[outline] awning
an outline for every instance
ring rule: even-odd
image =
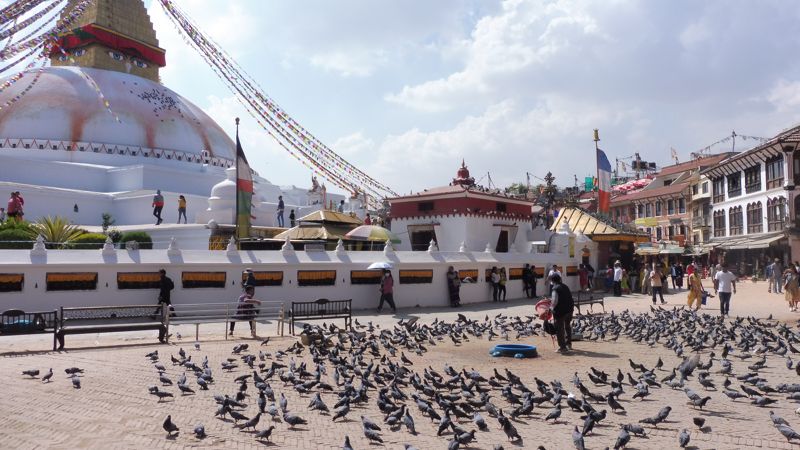
[[[726,238],[712,239],[711,244],[715,244],[719,248],[725,250],[742,250],[768,248],[770,245],[786,238],[785,234],[781,230],[781,232],[766,234],[760,234],[749,236],[737,236]]]
[[[634,242],[649,242],[650,238],[649,234],[632,231],[624,231],[619,229],[602,219],[594,216],[585,211],[580,208],[563,208],[554,222],[549,229],[556,232],[560,230],[562,224],[566,222],[573,233],[582,233],[595,242],[601,241]]]
[[[659,248],[651,247],[641,247],[636,249],[634,253],[637,255],[650,256],[658,255],[660,253],[660,249]]]

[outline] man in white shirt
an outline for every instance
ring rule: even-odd
[[[720,307],[721,315],[724,316],[729,315],[729,310],[730,300],[733,293],[736,293],[736,283],[737,277],[727,269],[727,264],[721,264],[721,271],[717,272],[715,276],[720,303]]]
[[[618,261],[614,263],[613,280],[613,290],[614,296],[618,297],[622,296],[622,292],[621,283],[623,271],[621,267],[621,263]]]
[[[549,294],[552,294],[553,289],[555,284],[553,281],[553,277],[554,275],[558,275],[560,279],[562,273],[558,270],[558,266],[554,264],[548,274],[547,279],[549,283]]]

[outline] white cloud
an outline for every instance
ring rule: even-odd
[[[778,112],[786,112],[791,111],[796,112],[800,106],[800,81],[789,81],[785,79],[779,79],[767,94],[766,99],[775,107]]]
[[[344,77],[365,77],[369,76],[379,67],[386,63],[386,54],[381,50],[376,50],[372,51],[361,49],[346,51],[335,51],[312,55],[310,59],[311,65],[322,68],[327,71],[335,72]]]
[[[336,153],[345,157],[350,157],[359,155],[363,155],[373,150],[375,145],[372,139],[365,137],[362,132],[356,132],[351,134],[338,138],[331,147]]]

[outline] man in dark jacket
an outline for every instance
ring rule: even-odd
[[[561,276],[556,274],[550,278],[553,283],[553,287],[551,296],[552,302],[551,307],[559,347],[558,352],[565,353],[572,349],[571,344],[572,331],[571,322],[573,314],[574,304],[573,298],[570,289],[562,281]]]
[[[175,314],[170,311],[175,310],[171,305],[171,297],[170,299],[171,292],[174,288],[174,284],[171,278],[167,277],[165,268],[159,271],[160,274],[158,303],[164,308],[169,308],[170,312],[170,317],[175,317]],[[166,329],[162,328],[159,332],[159,341],[163,343],[165,342],[166,332],[165,334]]]

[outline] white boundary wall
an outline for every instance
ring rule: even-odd
[[[350,283],[350,270],[365,270],[372,262],[392,262],[395,282],[395,302],[399,308],[444,306],[448,304],[446,273],[450,264],[457,269],[479,269],[478,283],[461,285],[461,299],[464,304],[491,301],[491,290],[484,277],[484,270],[493,266],[517,269],[527,263],[540,267],[555,265],[576,267],[580,261],[579,251],[573,259],[564,254],[540,254],[469,252],[377,252],[231,251],[173,250],[118,250],[109,255],[97,250],[49,250],[39,256],[27,250],[0,250],[0,274],[24,273],[24,286],[21,292],[0,293],[0,310],[21,309],[29,311],[50,310],[60,307],[141,304],[157,303],[158,290],[121,290],[117,288],[117,272],[155,272],[164,267],[176,285],[171,298],[174,304],[235,301],[241,293],[241,272],[248,267],[256,271],[283,271],[283,285],[257,288],[255,297],[264,300],[289,302],[315,300],[319,298],[338,299],[353,299],[353,309],[376,308],[379,297],[377,285],[354,285]],[[98,272],[97,290],[88,291],[46,291],[46,276],[47,272]],[[181,288],[182,271],[225,271],[226,275],[226,288]],[[336,286],[297,287],[297,270],[337,270]],[[400,284],[399,270],[433,269],[433,281],[429,284]],[[507,284],[507,299],[524,297],[521,280],[509,280]],[[578,285],[578,276],[563,276],[573,291]],[[538,280],[538,295],[545,291],[543,280]]]

